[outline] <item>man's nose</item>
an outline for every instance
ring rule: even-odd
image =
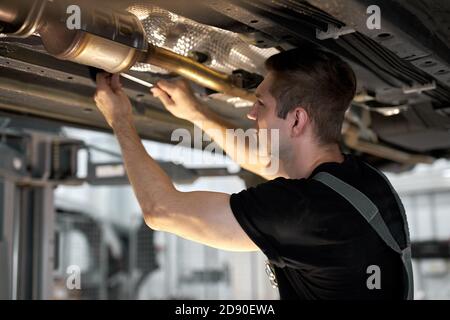
[[[247,117],[248,119],[256,121],[257,119],[257,107],[255,102],[251,108],[248,114],[247,113]]]

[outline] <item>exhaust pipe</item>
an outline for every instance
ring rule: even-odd
[[[70,30],[66,24],[67,15],[66,8],[61,2],[57,4],[46,0],[37,0],[32,2],[21,0],[22,6],[0,3],[0,20],[8,25],[11,32],[5,29],[9,35],[27,37],[37,31],[40,35],[47,52],[57,58],[95,67],[111,73],[122,73],[127,71],[135,64],[139,62],[152,64],[182,76],[204,87],[232,96],[236,96],[249,101],[256,101],[254,94],[237,86],[231,76],[207,67],[187,57],[175,53],[169,50],[151,45],[147,42],[144,29],[137,17],[130,13],[117,12],[111,9],[100,10],[86,7],[82,10],[82,24],[79,30]],[[24,8],[28,7],[28,12],[24,15]],[[14,25],[17,30],[12,30]]]
[[[7,1],[3,0],[0,4],[0,32],[10,35],[10,36],[24,38],[28,37],[38,30],[40,22],[48,1],[42,0],[38,0],[30,2],[26,0]]]
[[[235,85],[232,78],[226,74],[207,67],[190,58],[178,54],[166,49],[159,47],[150,45],[146,55],[139,61],[142,62],[154,65],[165,69],[169,71],[180,75],[204,87],[233,96],[239,97],[245,100],[255,102],[256,98],[254,94]]]

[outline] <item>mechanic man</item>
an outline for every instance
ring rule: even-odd
[[[263,251],[270,261],[267,265],[274,286],[278,286],[281,299],[401,299],[412,298],[412,286],[409,237],[407,224],[402,205],[387,179],[378,171],[356,157],[342,153],[339,146],[344,115],[355,93],[357,80],[349,65],[335,55],[313,46],[305,45],[300,48],[282,52],[269,58],[266,62],[268,73],[256,91],[257,100],[247,116],[255,122],[257,129],[279,130],[279,169],[276,175],[267,175],[268,161],[252,163],[240,160],[241,167],[272,180],[232,195],[214,192],[178,192],[169,177],[146,152],[134,126],[130,101],[122,89],[117,75],[98,74],[95,102],[116,134],[121,147],[128,176],[140,205],[147,225],[152,229],[166,231],[190,240],[221,249],[236,251]],[[151,91],[174,116],[192,122],[213,138],[229,155],[236,155],[233,149],[239,148],[248,153],[257,152],[247,145],[232,145],[223,138],[225,130],[233,127],[198,100],[185,81],[160,81]]]

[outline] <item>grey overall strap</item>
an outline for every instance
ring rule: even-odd
[[[408,296],[408,300],[412,300],[414,297],[413,295],[414,291],[413,272],[412,268],[411,255],[411,245],[410,236],[407,219],[406,213],[403,205],[397,193],[393,187],[389,180],[382,172],[368,164],[364,162],[367,166],[380,175],[385,181],[388,185],[395,198],[399,208],[403,221],[404,230],[406,239],[406,247],[403,251],[402,260],[407,271],[408,279],[408,289],[409,287]]]
[[[407,277],[408,279],[406,297],[408,300],[413,299],[412,264],[411,266],[411,251],[409,243],[406,248],[402,250],[390,231],[383,219],[376,205],[365,195],[357,189],[336,177],[326,172],[320,172],[312,178],[326,185],[338,193],[357,209],[357,210],[372,227],[380,237],[389,247],[400,255],[405,268]],[[409,239],[408,234],[406,239]]]

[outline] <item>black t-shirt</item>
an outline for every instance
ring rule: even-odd
[[[342,163],[324,163],[315,168],[309,179],[292,179],[278,178],[232,195],[230,201],[231,209],[242,228],[271,261],[277,261],[274,267],[281,299],[403,299],[404,279],[403,266],[399,255],[387,246],[368,223],[352,205],[335,191],[318,181],[311,178],[319,172],[327,172],[351,185],[366,195],[378,208],[382,217],[403,249],[406,241],[402,216],[395,197],[387,183],[380,174],[355,156],[347,155]],[[367,282],[373,271],[367,268],[373,265],[379,266],[381,285],[380,289],[369,289]]]

